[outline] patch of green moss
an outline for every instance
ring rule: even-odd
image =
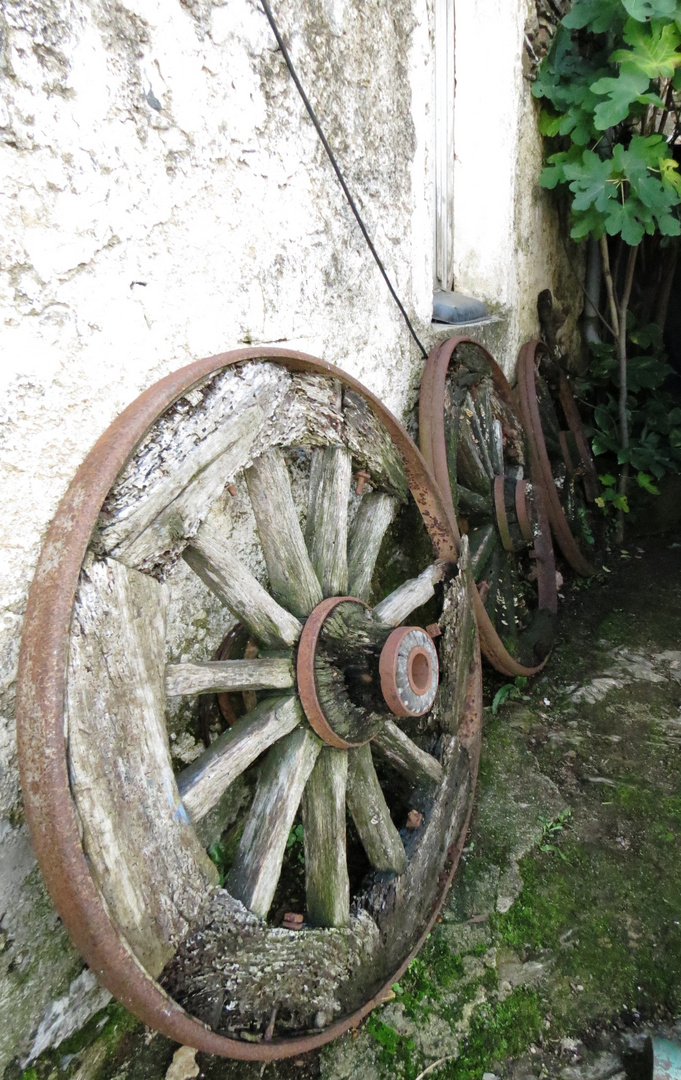
[[[381,1049],[378,1055],[379,1063],[386,1067],[391,1076],[398,1076],[404,1080],[414,1080],[421,1070],[414,1058],[415,1043],[413,1038],[409,1036],[402,1036],[390,1026],[382,1022],[376,1014],[372,1014],[367,1021],[366,1029],[380,1045]]]
[[[624,644],[631,640],[632,635],[631,618],[631,613],[625,613],[620,609],[610,612],[601,623],[599,629],[600,636],[613,644],[619,645]]]
[[[96,1044],[105,1051],[89,1075],[89,1080],[99,1080],[111,1059],[119,1063],[121,1045],[131,1033],[143,1030],[143,1025],[120,1004],[112,1002],[88,1021],[83,1027],[56,1046],[47,1050],[28,1068],[22,1071],[16,1062],[11,1062],[4,1071],[3,1080],[47,1080],[58,1068],[60,1079],[67,1080],[81,1068],[85,1054],[93,1049]]]
[[[562,1029],[576,1031],[588,1022],[611,1019],[626,1009],[637,1009],[645,1018],[664,1010],[674,1014],[681,1006],[681,929],[674,917],[681,885],[681,850],[674,851],[666,834],[656,842],[654,831],[649,830],[645,850],[635,854],[568,841],[562,847],[566,862],[548,853],[525,860],[520,870],[525,884],[520,898],[505,916],[493,916],[494,925],[503,942],[523,957],[550,954],[556,962],[552,978],[556,987],[562,982],[564,992],[552,995],[552,1011]]]
[[[444,1080],[480,1080],[484,1072],[489,1070],[493,1062],[520,1055],[530,1045],[538,1041],[543,1029],[543,1009],[537,994],[523,989],[517,989],[503,1001],[493,1004],[483,1004],[474,1015],[469,1032],[459,1057],[454,1061],[445,1064],[439,1074]]]

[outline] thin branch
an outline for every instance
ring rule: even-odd
[[[620,383],[619,402],[620,439],[623,450],[629,447],[628,421],[626,408],[627,388],[627,351],[626,344],[627,312],[633,283],[635,266],[639,249],[639,245],[629,248],[624,288],[620,305],[618,342]]]
[[[657,131],[658,134],[662,134],[671,108],[673,97],[673,90],[671,80],[669,80],[667,91],[665,98],[665,107],[662,113],[660,122]]]
[[[430,1065],[416,1077],[416,1080],[421,1080],[442,1064],[450,1060],[455,1060],[458,1056],[458,1054],[452,1054],[441,1058]]]
[[[627,312],[633,284],[635,266],[640,245],[629,248],[625,280],[620,307],[620,319],[618,340],[620,385],[619,392],[619,410],[620,442],[622,449],[627,449],[629,445],[629,437],[627,407],[627,348],[626,344]],[[629,463],[624,461],[619,476],[618,493],[626,497],[629,473]],[[624,511],[619,508],[618,512],[616,541],[620,544],[624,542]]]
[[[607,236],[603,235],[600,240],[600,244],[604,277],[606,285],[606,290],[608,298],[612,326],[611,331],[616,341],[619,339],[620,329],[620,322],[610,266],[609,254]]]
[[[610,334],[615,338],[616,336],[612,326],[607,321],[598,308],[598,306],[589,295],[579,275],[576,270],[569,253],[566,241],[565,229],[561,226],[560,233],[568,265],[584,296],[587,301],[592,304],[599,319]],[[562,224],[565,224],[563,220]]]

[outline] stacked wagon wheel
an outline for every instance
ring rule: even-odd
[[[564,557],[572,569],[583,577],[595,574],[592,558],[596,527],[592,514],[593,506],[599,492],[599,481],[568,378],[547,347],[540,341],[532,340],[523,345],[518,358],[518,389],[520,409],[538,466],[538,481],[542,487],[552,531]]]
[[[456,526],[416,448],[400,425],[361,384],[319,360],[283,350],[249,350],[202,360],[157,383],[119,416],[90,453],[64,498],[46,538],[31,592],[22,644],[19,703],[19,749],[25,802],[36,852],[51,895],[76,945],[109,990],[149,1025],[199,1050],[247,1059],[272,1059],[319,1046],[358,1021],[379,1001],[425,938],[452,878],[470,814],[480,748],[480,672],[466,543],[457,557]],[[371,581],[392,516],[413,499],[435,552],[429,565],[374,604]],[[220,694],[223,731],[217,735],[211,715],[203,715],[203,734],[211,746],[175,776],[165,713],[169,702]],[[208,588],[224,607],[224,617],[212,615],[214,640],[168,657],[182,637],[177,625],[197,626],[208,603]],[[226,817],[239,825],[223,888],[205,851]],[[287,909],[293,834],[301,823],[304,843],[304,904]]]
[[[420,411],[421,450],[444,494],[451,502],[461,532],[469,536],[472,572],[477,586],[474,601],[483,652],[496,669],[510,675],[531,675],[542,667],[553,643],[557,605],[556,573],[543,487],[527,441],[516,399],[500,368],[486,349],[470,338],[452,338],[435,347],[427,361],[421,386]]]

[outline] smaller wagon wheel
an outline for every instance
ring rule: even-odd
[[[51,895],[74,942],[106,987],[148,1026],[202,1051],[248,1060],[271,1060],[314,1049],[356,1024],[381,1001],[425,940],[452,881],[469,823],[479,756],[481,713],[480,664],[467,545],[457,553],[456,523],[415,445],[395,418],[358,382],[324,361],[283,349],[245,349],[195,362],[151,387],[107,428],[77,473],[49,528],[30,594],[20,656],[18,734],[22,788],[36,854]],[[374,570],[395,511],[413,500],[430,541],[423,568],[371,607]],[[172,768],[168,702],[220,693],[227,728],[177,776]],[[243,810],[238,848],[223,884],[206,854],[206,829],[227,798]],[[288,848],[300,814],[304,837],[304,884],[299,908],[276,910],[293,892],[281,878],[295,858]],[[176,644],[206,615],[210,592],[216,597],[220,656],[195,637],[189,659]],[[436,624],[425,620],[426,604],[435,605]]]
[[[474,599],[483,653],[497,670],[510,675],[532,675],[543,666],[553,643],[557,605],[555,564],[542,492],[529,451],[514,394],[491,354],[479,343],[464,337],[445,340],[431,352],[425,367],[420,396],[420,441],[422,451],[444,493],[453,503],[460,530],[469,534],[473,575],[478,587]]]
[[[581,576],[592,576],[595,572],[590,556],[594,541],[590,509],[599,492],[599,483],[595,467],[568,379],[546,345],[537,340],[531,340],[521,348],[518,359],[518,392],[521,414],[538,466],[537,473],[545,498],[547,512],[554,536],[568,564]]]

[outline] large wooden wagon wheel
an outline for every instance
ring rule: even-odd
[[[542,667],[554,642],[557,592],[554,557],[542,491],[528,448],[514,393],[488,350],[470,338],[450,338],[433,349],[426,363],[420,397],[420,448],[446,497],[450,499],[461,530],[469,535],[472,572],[477,585],[474,601],[483,652],[496,669],[510,675],[532,675]]]
[[[594,541],[591,509],[599,493],[599,481],[578,410],[568,379],[545,344],[532,339],[521,348],[518,359],[518,397],[524,424],[538,464],[538,481],[541,485],[553,534],[568,564],[581,576],[591,576],[596,572],[590,559]]]
[[[423,942],[451,883],[469,820],[478,765],[481,709],[479,656],[465,543],[456,567],[456,526],[416,447],[396,419],[356,380],[318,359],[280,349],[245,349],[196,362],[156,384],[120,415],[91,451],[67,492],[47,535],[29,598],[20,662],[18,737],[24,799],[37,856],[51,895],[74,942],[106,987],[146,1023],[174,1039],[207,1052],[245,1059],[270,1060],[317,1047],[358,1022],[384,995]],[[172,771],[165,702],[215,692],[245,694],[247,710],[178,776]],[[384,537],[397,507],[411,499],[418,506],[435,559],[372,607],[371,581]],[[194,646],[192,658],[165,655],[205,585],[224,605],[224,630],[238,619],[249,639],[237,659],[213,660],[215,646]],[[203,846],[228,805],[242,813],[240,840],[223,888]],[[304,838],[304,910],[287,910],[286,873],[292,826],[300,819]],[[422,626],[425,603],[436,607],[437,625]]]

